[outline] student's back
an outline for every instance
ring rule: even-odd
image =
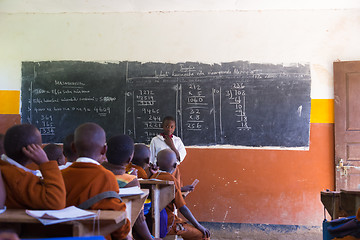
[[[154,173],[157,171],[151,167],[153,166],[150,166],[150,154],[151,156],[150,149],[144,144],[135,144],[134,149],[134,155],[132,161],[127,165],[126,170],[127,172],[132,170],[131,169],[133,168],[137,170],[137,174],[138,178],[147,179]]]
[[[91,198],[103,192],[112,191],[118,194],[119,190],[114,174],[107,170],[98,163],[106,153],[105,134],[104,130],[98,125],[94,123],[86,123],[81,125],[75,130],[74,145],[76,152],[79,157],[72,165],[62,171],[66,187],[67,196],[66,201],[67,206],[73,205],[77,206]],[[98,210],[96,209],[108,210],[125,211],[126,205],[120,199],[114,198],[107,198],[94,203],[89,209]],[[127,219],[126,224],[111,234],[114,239],[125,239],[130,230],[130,223]]]
[[[190,210],[187,207],[184,199],[181,193],[181,188],[179,183],[176,179],[171,173],[176,169],[176,154],[172,150],[168,149],[164,149],[158,153],[157,160],[158,158],[158,165],[161,171],[160,171],[151,177],[162,180],[173,181],[175,185],[175,199],[166,207],[166,211],[168,215],[168,223],[169,235],[179,235],[185,240],[202,239],[206,239],[210,237],[210,232],[201,225],[192,214]],[[175,206],[179,211],[191,224],[186,223],[183,219],[179,218],[174,214]]]
[[[62,176],[56,161],[49,161],[45,153],[41,147],[41,134],[35,126],[26,124],[12,126],[6,133],[4,140],[4,147],[6,155],[0,161],[0,169],[4,180],[7,197],[6,198],[6,204],[7,208],[33,209],[61,209],[65,207],[66,193]],[[30,170],[24,167],[27,164],[32,161],[38,164],[43,177],[42,180],[38,177]]]
[[[134,142],[129,136],[125,135],[118,135],[109,139],[107,143],[108,148],[107,155],[108,162],[102,163],[104,167],[108,169],[114,173],[118,182],[120,188],[134,187],[135,186],[140,187],[140,185],[136,177],[136,176],[128,174],[125,171],[126,165],[131,161],[134,154]],[[144,214],[142,209],[138,217],[135,221],[133,231],[134,236],[138,239],[149,240],[153,239],[146,224]]]

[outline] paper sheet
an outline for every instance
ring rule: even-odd
[[[137,195],[141,195],[145,193],[140,189],[140,188],[136,186],[137,187],[121,188],[119,189],[119,193],[120,197],[130,196]]]
[[[26,210],[26,213],[31,216],[36,218],[45,225],[55,224],[57,223],[75,220],[79,220],[84,219],[91,218],[96,216],[96,213],[91,212],[83,210],[74,206],[73,206],[60,210]]]

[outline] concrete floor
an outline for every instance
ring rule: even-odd
[[[285,233],[267,232],[253,231],[249,232],[241,231],[234,233],[226,232],[222,233],[217,231],[216,232],[212,232],[211,239],[214,240],[234,240],[232,239],[241,240],[322,240],[322,232],[301,232]]]
[[[250,225],[222,225],[218,225],[203,223],[203,225],[209,229],[211,233],[211,240],[234,240],[232,239],[240,240],[322,240],[322,229],[319,227],[301,227],[297,226],[281,227],[282,228],[266,225],[256,225],[258,226]]]

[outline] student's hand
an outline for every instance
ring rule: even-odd
[[[149,170],[152,175],[153,175],[157,173],[159,169],[159,167],[155,165],[151,164],[150,163]]]
[[[45,152],[43,150],[40,145],[35,144],[31,144],[26,147],[23,147],[22,152],[35,163],[39,165],[41,164],[49,161],[47,156]]]
[[[205,238],[209,238],[210,236],[210,231],[201,225],[199,224],[200,225],[196,226],[197,229],[203,233],[203,237]]]
[[[168,145],[171,150],[173,150],[176,155],[177,160],[178,160],[179,163],[180,161],[180,155],[174,144],[173,140],[170,136],[166,135],[164,137],[164,142]]]
[[[138,170],[134,168],[131,168],[129,172],[128,173],[128,174],[136,176],[138,175]]]
[[[169,135],[165,135],[164,138],[165,143],[172,149],[176,147],[175,146],[173,140]]]
[[[183,192],[188,192],[189,190],[189,192],[193,191],[195,187],[192,185],[188,185],[181,188],[182,193]]]

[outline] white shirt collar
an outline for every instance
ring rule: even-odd
[[[73,162],[66,162],[66,164],[64,165],[59,166],[59,169],[62,170],[72,165]]]
[[[4,161],[9,163],[10,164],[22,169],[27,172],[30,172],[37,176],[41,175],[40,171],[36,170],[38,171],[31,170],[27,168],[10,158],[4,154],[2,156],[1,154],[1,159]]]
[[[95,160],[94,160],[90,158],[84,157],[80,157],[75,161],[77,162],[88,163],[92,163],[98,165],[100,165],[100,163]]]

